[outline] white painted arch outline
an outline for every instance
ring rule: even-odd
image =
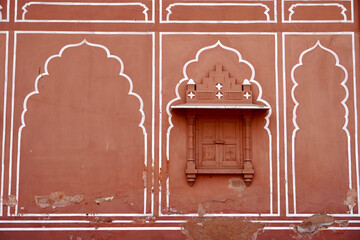
[[[294,95],[295,90],[299,84],[295,81],[295,70],[299,67],[303,65],[303,57],[308,53],[319,47],[325,51],[329,53],[334,57],[336,62],[334,66],[341,68],[345,75],[344,78],[340,85],[344,88],[346,95],[344,99],[341,102],[345,110],[345,114],[344,116],[345,122],[342,128],[345,132],[347,137],[348,153],[348,159],[349,181],[349,188],[352,189],[351,170],[351,141],[350,134],[347,128],[348,124],[348,119],[349,111],[346,102],[349,96],[349,91],[346,85],[348,78],[348,72],[344,66],[340,64],[339,58],[337,54],[332,50],[323,46],[318,40],[313,46],[305,50],[300,54],[298,63],[292,68],[291,73],[291,78],[294,85],[293,86],[291,91],[291,95],[292,99],[295,104],[293,111],[293,117],[292,121],[294,126],[294,129],[292,133],[292,166],[293,182],[294,214],[296,214],[296,184],[295,179],[296,181],[295,172],[295,141],[297,132],[300,128],[296,121],[297,116],[296,113],[297,109],[300,104],[296,99]],[[353,212],[351,208],[351,213]]]
[[[348,10],[341,4],[337,3],[295,3],[297,4],[292,4],[288,10],[290,12],[289,17],[289,21],[292,22],[296,22],[300,20],[292,20],[292,16],[295,12],[295,8],[301,6],[313,7],[322,6],[333,6],[341,8],[341,15],[345,18],[342,20],[315,20],[319,22],[328,21],[335,21],[346,22],[347,20],[347,16],[345,12]],[[310,20],[303,20],[306,21],[312,21]]]
[[[107,49],[104,45],[91,43],[85,39],[79,43],[73,44],[69,44],[62,47],[58,54],[53,55],[48,58],[45,63],[44,68],[44,73],[41,74],[36,78],[34,86],[35,89],[25,97],[23,104],[23,110],[21,116],[21,126],[19,127],[18,134],[17,161],[17,170],[16,199],[19,200],[19,183],[20,165],[21,139],[22,129],[26,126],[25,119],[25,115],[27,111],[27,102],[30,97],[34,95],[39,94],[38,86],[38,82],[41,77],[49,75],[48,69],[48,65],[51,60],[55,58],[61,58],[63,53],[66,49],[80,46],[85,44],[89,46],[103,49],[106,53],[108,58],[114,59],[118,61],[120,65],[120,69],[119,76],[124,77],[128,82],[130,87],[128,94],[136,97],[140,104],[139,111],[141,115],[141,120],[138,126],[141,128],[144,136],[144,166],[147,167],[147,134],[146,130],[144,126],[145,119],[145,115],[143,109],[144,104],[142,99],[137,93],[133,92],[133,83],[131,79],[128,75],[124,74],[124,65],[122,60],[117,56],[111,54],[108,48]],[[21,214],[21,216],[47,216],[51,215],[56,216],[67,216],[71,215],[76,216],[85,216],[90,215],[88,214],[65,214]],[[143,215],[147,215],[146,213],[147,199],[147,187],[144,183],[144,206]],[[95,216],[125,216],[132,215],[134,214],[90,214]],[[15,215],[18,216],[18,203],[15,207]]]
[[[170,17],[171,13],[172,14],[171,8],[177,6],[260,6],[264,8],[265,9],[264,14],[266,16],[266,20],[230,20],[224,21],[220,20],[215,22],[233,22],[250,21],[255,22],[262,21],[267,22],[271,21],[269,13],[270,9],[267,5],[260,3],[174,3],[169,5],[166,9],[167,13],[166,17],[166,21],[171,22]],[[180,20],[178,21],[187,22],[199,22],[204,21],[202,22],[214,21],[212,20]]]
[[[162,23],[210,23],[214,24],[221,23],[238,23],[242,24],[247,23],[276,23],[277,21],[277,0],[264,0],[264,2],[268,2],[273,4],[273,7],[272,7],[274,14],[273,13],[274,20],[235,20],[223,21],[203,20],[196,21],[192,20],[163,20],[163,0],[159,0],[159,22]],[[248,0],[246,1],[250,1],[252,0]],[[183,3],[185,2],[181,2],[181,4]]]
[[[289,20],[288,13],[285,13],[286,9],[285,8],[285,3],[288,2],[293,2],[293,0],[282,0],[281,2],[282,8],[281,6],[282,18],[282,22],[285,23],[336,23],[343,22],[350,23],[354,23],[354,1],[352,0],[327,0],[325,3],[325,0],[324,1],[324,3],[317,3],[320,4],[330,3],[333,1],[346,3],[350,3],[350,9],[346,9],[349,10],[351,10],[350,18],[349,20],[347,16],[347,20],[346,21],[342,20]],[[310,3],[314,0],[298,0],[299,3],[303,2],[307,2]]]
[[[155,12],[154,0],[151,0],[152,10],[152,18],[153,19],[149,20],[148,13],[149,9],[144,3],[140,2],[125,2],[117,3],[87,2],[49,2],[31,1],[24,4],[22,8],[23,11],[21,19],[17,19],[18,9],[18,0],[15,0],[15,8],[14,21],[17,22],[69,22],[78,23],[82,22],[87,23],[153,23],[155,18],[154,16]],[[28,12],[26,8],[32,5],[49,5],[72,6],[139,6],[143,8],[144,20],[63,20],[59,19],[47,20],[36,20],[28,19],[30,20],[25,19],[26,12]]]
[[[273,194],[272,171],[272,136],[269,127],[270,120],[269,119],[272,113],[272,109],[270,105],[266,100],[262,99],[262,88],[260,84],[255,80],[255,69],[251,63],[243,59],[239,51],[233,48],[224,45],[218,40],[215,44],[201,48],[196,54],[195,58],[188,61],[183,67],[183,78],[176,84],[175,91],[176,97],[171,100],[166,106],[166,110],[168,117],[169,126],[166,133],[166,159],[168,162],[170,158],[169,154],[170,136],[171,130],[174,126],[171,120],[172,116],[170,108],[173,103],[181,99],[179,93],[179,89],[180,85],[189,79],[186,72],[187,68],[191,63],[198,62],[200,56],[202,52],[218,47],[220,47],[225,50],[230,51],[236,54],[239,60],[238,62],[246,64],[251,70],[250,82],[256,84],[259,90],[259,94],[256,100],[263,103],[269,108],[269,112],[265,118],[266,122],[264,128],[268,134],[269,140],[269,173],[270,179],[269,183],[270,187],[270,215],[274,214],[273,213]],[[261,214],[205,214],[205,216],[258,216]],[[169,209],[169,194],[170,196],[169,187],[169,176],[167,176],[166,183],[166,205]],[[162,214],[161,209],[161,182],[160,185],[159,216],[167,216],[166,214]],[[197,216],[197,214],[172,214],[169,216]]]
[[[282,32],[282,53],[283,75],[283,108],[287,110],[287,92],[286,88],[287,84],[286,57],[286,40],[287,36],[332,36],[349,36],[351,39],[351,46],[352,44],[351,53],[352,62],[350,65],[352,69],[353,91],[353,101],[354,111],[353,109],[354,117],[354,132],[352,132],[354,141],[354,147],[356,180],[357,198],[357,213],[350,212],[345,214],[343,213],[338,213],[328,214],[334,217],[360,217],[360,207],[359,203],[360,195],[359,155],[358,136],[358,121],[357,98],[357,81],[355,49],[355,36],[354,32]],[[284,158],[285,180],[285,197],[286,217],[308,217],[312,216],[316,212],[310,213],[290,213],[289,208],[289,183],[291,177],[294,183],[295,176],[293,175],[289,178],[288,169],[288,149],[289,151],[287,143],[287,133],[288,129],[287,124],[287,117],[288,115],[285,110],[283,113],[284,129]]]
[[[94,3],[74,2],[75,3],[67,2],[27,2],[22,8],[23,12],[21,21],[22,20],[26,20],[25,16],[28,11],[27,12],[27,7],[31,6],[32,5],[50,5],[57,6],[55,5],[62,6],[140,6],[144,9],[143,13],[145,18],[144,21],[148,21],[148,16],[147,11],[149,10],[147,6],[145,4],[137,2],[129,3]],[[94,21],[92,20],[77,20],[80,21]],[[70,21],[68,20],[63,20],[66,21]]]

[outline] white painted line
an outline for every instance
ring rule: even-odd
[[[169,177],[167,177],[166,184],[166,191],[167,189],[166,194],[166,208],[168,212],[170,209],[170,190]],[[167,161],[169,161],[168,159]]]
[[[171,109],[255,109],[253,110],[260,109],[266,109],[264,110],[271,109],[267,106],[266,106],[255,104],[199,104],[193,103],[195,104],[189,103],[185,103],[187,104],[180,104],[171,106]]]
[[[187,220],[156,220],[155,223],[183,223],[187,222]]]
[[[162,32],[159,34],[164,35],[264,35],[273,36],[276,34],[273,32]]]
[[[23,224],[41,223],[56,223],[60,224],[77,223],[91,223],[91,221],[87,220],[0,220],[0,223],[13,224],[20,224],[25,223]],[[112,222],[114,222],[113,220]],[[131,220],[130,222],[132,222]]]
[[[205,24],[211,23],[212,25],[212,23],[216,24],[221,23],[221,24],[228,23],[236,23],[234,24],[240,23],[244,24],[253,23],[277,23],[274,21],[260,21],[262,20],[254,21],[256,20],[252,21],[199,21],[195,20],[191,21],[175,20],[171,20],[169,21],[164,21],[161,23],[183,23],[181,24],[187,23],[191,24],[192,23],[207,23]]]
[[[275,77],[276,81],[275,81],[276,101],[276,153],[277,159],[276,163],[277,165],[277,204],[278,202],[277,209],[277,215],[280,216],[280,206],[281,208],[280,201],[280,151],[280,132],[279,105],[279,84],[278,63],[278,44],[279,44],[278,40],[278,36],[279,35],[275,34]]]
[[[161,181],[163,177],[162,166],[162,33],[160,33],[159,36],[159,157],[158,155],[159,163],[159,198],[158,215],[162,217],[162,208],[161,204],[162,200],[162,192]],[[160,3],[162,2],[161,0]]]
[[[310,217],[314,215],[315,214],[317,213],[298,213],[294,214],[290,213],[286,216],[289,217]],[[336,217],[360,217],[360,214],[328,214],[329,216]]]
[[[214,213],[210,214],[204,214],[204,217],[260,217],[260,214],[245,213],[241,214],[237,213]],[[196,217],[200,216],[196,213],[182,214],[166,214],[162,213],[162,216],[171,217]],[[277,216],[276,214],[272,214],[273,217]]]
[[[57,227],[59,228],[54,227],[50,228],[44,228],[0,228],[0,231],[180,231],[182,227]]]
[[[7,97],[8,77],[8,62],[9,42],[9,32],[0,32],[0,34],[5,34],[6,36],[5,58],[4,75],[4,97],[3,102],[4,100],[3,107],[3,124],[2,143],[1,164],[1,184],[0,203],[0,216],[3,216],[3,209],[4,189],[4,182],[5,162],[5,154],[6,124],[6,115]]]
[[[154,215],[154,195],[155,175],[155,125],[155,80],[156,82],[155,73],[155,34],[156,33],[152,32],[152,124],[152,128],[151,132],[152,132],[151,140],[152,144],[151,157],[151,164],[152,168],[151,173],[151,184],[152,182],[151,189],[151,214]]]
[[[360,230],[360,227],[330,227],[326,229],[324,230]]]
[[[119,214],[113,213],[96,213],[92,214],[82,213],[61,213],[57,214],[47,213],[41,214],[43,213],[38,214],[34,213],[26,213],[28,214],[9,215],[12,216],[33,217],[143,217],[152,216],[151,214],[147,214],[129,213],[117,213]]]
[[[113,32],[95,31],[16,31],[16,33],[21,34],[63,34],[67,35],[78,34],[84,34],[103,35],[150,35],[153,33],[151,32]]]
[[[359,152],[358,131],[358,121],[357,100],[357,88],[356,84],[357,80],[356,73],[357,66],[356,68],[355,51],[355,35],[356,34],[352,33],[352,51],[353,71],[353,84],[354,104],[354,123],[355,127],[354,132],[355,146],[355,150],[356,170],[356,176],[357,194],[357,198],[358,214],[360,214],[360,193],[359,166]]]
[[[263,230],[292,230],[292,228],[290,227],[264,227]]]
[[[0,228],[0,231],[181,231],[183,227],[76,227],[78,228],[72,227],[54,227],[50,228]],[[326,229],[324,229],[324,231],[333,230],[360,230],[360,227],[330,227]],[[275,230],[282,231],[284,230],[289,231],[287,230],[292,230],[292,227],[264,227],[264,230]]]
[[[320,0],[282,0],[285,2],[295,2],[293,1],[302,2],[309,2],[318,1],[322,1]],[[354,0],[352,0],[324,0],[327,2],[350,2]],[[265,1],[267,0],[263,0]]]
[[[250,220],[250,222],[254,222],[267,223],[302,223],[302,221],[300,220]],[[188,221],[189,220],[156,220],[155,223],[184,223]]]
[[[17,36],[16,32],[14,32],[13,57],[13,67],[12,86],[12,91],[11,110],[11,118],[10,137],[10,142],[9,161],[9,171],[8,196],[10,196],[12,187],[11,185],[12,183],[12,166],[13,144],[13,138],[14,118],[14,108],[15,88],[15,74],[16,58],[17,40]],[[7,214],[9,217],[10,213],[10,206],[8,206],[7,210]]]
[[[286,103],[286,80],[285,53],[285,35],[286,34],[282,33],[282,59],[283,67],[282,65],[283,77],[283,102],[284,120],[283,118],[284,124],[284,158],[285,178],[285,198],[286,212],[286,216],[288,216],[289,212],[288,188],[288,175],[287,170],[288,172],[287,159],[287,120],[286,114],[287,116],[286,110],[287,112]]]

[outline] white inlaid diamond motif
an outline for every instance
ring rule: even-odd
[[[192,99],[196,96],[195,95],[193,92],[189,92],[191,93],[188,93],[188,97],[191,99]]]
[[[217,92],[216,97],[219,99],[221,99],[223,96],[224,95],[220,92]]]
[[[251,94],[248,92],[247,91],[244,95],[245,98],[248,99],[251,97]]]
[[[222,90],[220,89],[224,86],[222,84],[218,83],[217,84],[215,87],[219,90]]]

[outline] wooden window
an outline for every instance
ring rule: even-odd
[[[242,161],[243,160],[241,148],[241,129],[242,125],[240,116],[231,116],[227,117],[209,116],[200,116],[196,118],[196,161],[199,168],[215,168],[220,167],[225,168],[230,167],[236,167],[240,168],[243,166]]]
[[[193,185],[198,174],[236,174],[243,175],[245,184],[249,186],[251,184],[254,173],[251,156],[251,133],[252,111],[266,110],[270,107],[252,103],[254,99],[250,80],[246,79],[239,81],[230,75],[221,64],[217,64],[201,81],[197,83],[192,79],[188,80],[185,94],[186,103],[172,106],[172,109],[185,109],[187,117],[187,161],[186,176],[189,184]]]

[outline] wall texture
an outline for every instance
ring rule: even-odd
[[[0,0],[0,105],[2,133],[1,137],[0,194],[0,239],[314,239],[360,239],[359,103],[359,0],[224,0],[218,1],[158,0],[98,1],[88,0],[54,1]]]

